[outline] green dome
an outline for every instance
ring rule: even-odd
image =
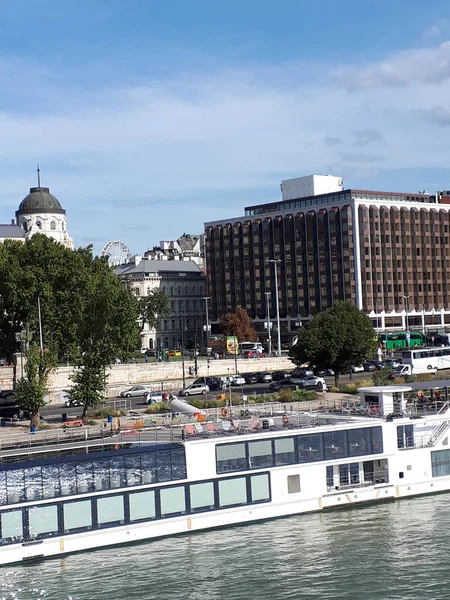
[[[51,194],[49,188],[43,187],[35,187],[30,189],[30,193],[23,199],[15,215],[45,213],[59,213],[66,214],[57,198]]]

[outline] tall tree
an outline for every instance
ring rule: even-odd
[[[146,323],[150,329],[156,329],[162,319],[164,319],[170,316],[169,298],[164,292],[158,289],[153,289],[147,296],[139,298],[138,303],[139,316],[140,334],[144,330]]]
[[[103,368],[119,355],[123,355],[137,344],[137,301],[114,276],[105,259],[93,257],[91,247],[72,251],[44,235],[35,235],[24,243],[8,240],[0,248],[0,353],[12,358],[18,347],[15,336],[23,330],[27,332],[28,345],[25,352],[30,366],[25,371],[24,381],[16,383],[25,407],[30,406],[30,397],[34,392],[36,396],[32,411],[33,419],[37,420],[39,409],[43,404],[43,391],[46,387],[49,373],[59,361],[70,355],[82,369],[86,364],[95,364],[95,369]],[[41,319],[39,319],[38,303],[40,305]]]
[[[221,330],[224,335],[231,336],[237,336],[238,342],[249,341],[256,341],[256,332],[251,319],[245,309],[238,307],[235,313],[228,313],[222,316],[220,320]]]
[[[340,373],[348,373],[353,365],[358,365],[375,355],[377,348],[377,337],[369,317],[349,302],[338,302],[332,307],[318,314],[308,323],[298,330],[298,343],[290,348],[289,354],[297,364],[309,363],[320,368],[331,368],[335,373],[335,380],[337,386]]]

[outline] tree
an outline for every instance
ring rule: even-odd
[[[220,320],[221,330],[224,335],[229,336],[237,336],[238,342],[249,341],[256,341],[256,332],[251,319],[245,309],[238,307],[235,313],[228,313],[222,316]]]
[[[94,407],[103,400],[107,377],[105,369],[119,357],[124,358],[129,350],[136,347],[138,338],[138,307],[136,299],[131,293],[114,275],[105,258],[92,257],[90,252],[83,256],[85,270],[83,279],[84,283],[84,299],[81,320],[78,327],[78,343],[74,358],[76,369],[71,378],[73,385],[67,390],[69,398],[81,400],[83,404],[83,416],[85,416],[89,407]]]
[[[93,373],[82,375],[91,381],[95,380],[94,374],[105,368],[118,356],[123,357],[129,349],[136,347],[138,336],[137,317],[137,301],[116,277],[104,258],[93,257],[92,246],[71,251],[47,236],[35,235],[24,243],[7,239],[0,247],[0,352],[11,360],[19,347],[15,336],[23,330],[27,331],[28,346],[24,352],[29,364],[24,373],[24,378],[15,384],[24,408],[31,407],[33,419],[37,421],[49,375],[59,362],[70,355],[80,369],[94,369]],[[38,302],[41,310],[42,337],[41,335]]]
[[[139,298],[138,304],[140,327],[140,334],[144,329],[147,323],[150,329],[156,329],[161,320],[170,316],[169,298],[165,293],[158,289],[152,289],[149,295]]]
[[[41,408],[45,405],[45,395],[48,394],[48,376],[54,365],[51,354],[42,349],[37,344],[31,343],[27,350],[27,361],[25,365],[25,377],[19,379],[16,384],[15,391],[15,399],[21,408],[27,410],[31,415],[31,425],[38,428],[40,419],[39,413]]]
[[[335,381],[337,386],[339,379],[339,375],[350,371],[352,365],[358,365],[374,356],[377,349],[377,339],[375,331],[369,318],[364,312],[359,310],[351,303],[346,301],[337,303],[332,307],[318,314],[308,323],[298,330],[298,343],[290,348],[289,354],[297,364],[309,363],[320,368],[331,368],[335,373]]]

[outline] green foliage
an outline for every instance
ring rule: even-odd
[[[341,373],[349,372],[352,365],[357,365],[369,359],[377,352],[377,338],[369,317],[349,302],[338,302],[332,307],[314,316],[311,321],[298,330],[298,343],[290,348],[289,355],[298,365],[306,363],[322,368],[332,368],[335,373],[336,385]]]
[[[238,307],[235,313],[228,313],[222,316],[220,320],[220,324],[222,333],[227,336],[235,336],[238,338],[238,342],[249,341],[256,341],[256,332],[251,319],[245,309]]]
[[[307,401],[309,402],[313,401],[317,399],[317,394],[313,391],[303,390],[299,389],[301,390],[294,390],[292,396],[292,401],[297,402]]]
[[[170,316],[169,298],[165,293],[158,289],[153,289],[148,296],[139,298],[138,303],[140,331],[141,333],[147,323],[150,329],[156,329],[162,319],[164,319]]]
[[[16,392],[15,399],[22,409],[29,411],[32,415],[31,422],[34,426],[39,424],[39,411],[45,404],[45,396],[48,392],[48,375],[53,366],[51,353],[42,350],[35,344],[31,344],[26,352],[27,360],[25,367],[25,376],[16,382],[15,390]]]
[[[106,407],[104,407],[94,412],[94,416],[97,418],[106,418],[109,416],[117,417],[120,416],[124,416],[126,415],[126,411],[122,410],[116,410],[112,408]]]
[[[170,405],[167,403],[162,402],[158,403],[155,403],[148,407],[145,412],[148,414],[159,414],[165,412],[171,412]]]
[[[391,367],[385,367],[378,371],[373,373],[372,378],[373,384],[376,386],[390,385],[392,382],[390,378],[392,371]]]
[[[83,417],[86,416],[88,408],[93,408],[102,403],[105,399],[106,381],[104,367],[93,364],[88,366],[86,360],[83,368],[76,368],[70,377],[73,385],[66,391],[70,399],[78,401],[83,404]]]

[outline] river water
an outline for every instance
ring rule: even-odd
[[[244,526],[193,534],[70,556],[63,559],[48,560],[38,564],[0,568],[0,599],[32,600],[46,598],[53,600],[223,600],[333,599],[406,600],[450,599],[450,493],[395,502],[303,515]]]

